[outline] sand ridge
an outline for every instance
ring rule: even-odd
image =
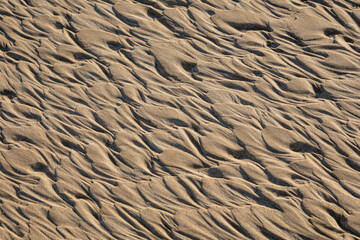
[[[266,0],[159,0],[2,0],[0,6],[0,239],[360,239],[360,163],[359,113],[360,0]]]

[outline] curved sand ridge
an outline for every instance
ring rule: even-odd
[[[292,239],[360,239],[360,163],[359,112],[360,1],[356,0],[266,0],[160,0],[2,0],[0,4],[0,106],[1,149],[0,164],[0,239]]]

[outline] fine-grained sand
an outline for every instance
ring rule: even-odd
[[[206,239],[317,239],[360,239],[360,0],[80,0],[0,0],[0,9],[0,239],[177,239],[181,240]]]

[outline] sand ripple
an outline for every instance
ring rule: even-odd
[[[0,5],[0,150],[0,239],[292,239],[360,239],[360,119],[360,68],[360,2],[356,0],[331,1],[327,0],[238,0],[1,0]]]

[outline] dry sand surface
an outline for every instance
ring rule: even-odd
[[[360,0],[68,0],[0,0],[0,7],[0,211],[0,239],[178,239],[182,240],[199,239],[318,239],[360,239]]]

